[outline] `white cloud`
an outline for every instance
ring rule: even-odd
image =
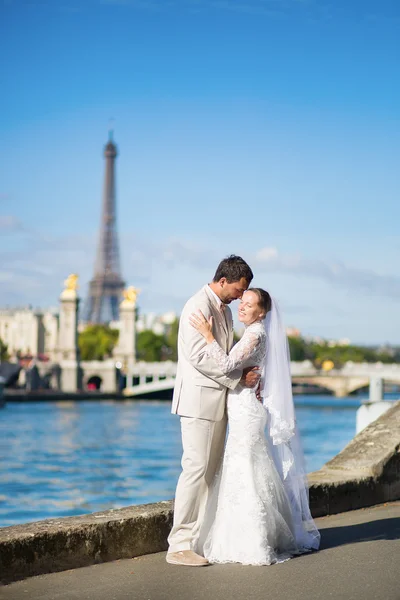
[[[0,271],[0,284],[7,283],[12,280],[13,277],[11,273],[6,271]]]
[[[393,275],[385,275],[372,270],[356,268],[339,262],[332,262],[322,259],[311,259],[298,256],[285,255],[271,251],[276,249],[264,248],[255,253],[255,269],[279,272],[320,279],[326,281],[335,286],[340,286],[349,290],[366,292],[371,295],[384,297],[394,300],[400,300],[400,277]]]
[[[139,302],[140,310],[161,312],[169,310],[180,311],[187,297],[211,278],[219,260],[232,252],[237,252],[247,259],[255,274],[255,280],[261,281],[268,272],[269,285],[275,289],[285,311],[298,327],[323,335],[339,324],[341,335],[361,338],[366,317],[361,317],[361,312],[370,310],[374,300],[367,300],[378,296],[389,301],[385,304],[388,316],[375,324],[374,339],[395,339],[395,329],[392,325],[393,300],[400,300],[400,277],[321,258],[309,258],[296,254],[280,253],[277,247],[267,246],[251,252],[248,247],[233,248],[229,240],[217,239],[133,237],[127,234],[120,236],[122,273],[127,285],[135,285],[142,290]],[[29,304],[45,308],[56,304],[65,279],[70,272],[77,272],[80,277],[80,295],[84,303],[88,290],[87,285],[93,274],[97,245],[97,235],[55,237],[50,234],[30,231],[22,225],[22,230],[3,237],[3,249],[0,248],[0,306]],[[312,286],[306,279],[316,281]]]
[[[7,230],[10,234],[4,242],[3,249],[0,248],[1,279],[4,283],[0,290],[0,306],[7,304],[29,304],[45,306],[49,304],[53,305],[62,289],[62,283],[66,276],[77,268],[88,277],[93,264],[91,253],[91,240],[86,237],[71,236],[57,237],[33,231],[20,224],[18,228]]]
[[[278,252],[276,248],[270,247],[266,247],[261,249],[257,252],[255,257],[257,261],[266,262],[270,261],[277,258],[278,254]]]
[[[22,230],[22,224],[18,218],[13,215],[0,215],[0,231],[5,232],[13,232]]]

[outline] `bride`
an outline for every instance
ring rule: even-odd
[[[215,340],[212,331],[212,317],[207,321],[201,312],[191,315],[190,322],[207,341],[207,352],[225,374],[239,368],[258,366],[263,367],[262,404],[257,398],[255,390],[239,386],[228,394],[227,404],[229,431],[221,468],[215,477],[197,547],[197,551],[213,563],[235,562],[250,565],[268,565],[286,560],[293,555],[319,548],[320,535],[311,516],[308,499],[308,491],[302,453],[296,426],[291,386],[290,361],[287,340],[276,303],[264,289],[250,288],[243,295],[239,308],[239,320],[246,326],[243,336],[227,355]]]

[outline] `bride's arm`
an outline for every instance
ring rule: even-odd
[[[233,347],[228,356],[215,339],[212,333],[212,317],[207,321],[200,310],[198,315],[192,314],[189,320],[193,327],[198,330],[205,339],[208,345],[207,350],[208,355],[212,358],[223,373],[227,374],[236,369],[241,368],[247,359],[251,357],[260,342],[259,336],[255,332],[246,331],[241,339]]]

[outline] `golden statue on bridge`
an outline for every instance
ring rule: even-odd
[[[64,282],[64,288],[60,296],[61,300],[65,300],[70,301],[72,300],[77,301],[77,296],[78,282],[79,276],[76,274],[70,274]]]
[[[65,287],[65,291],[66,290],[76,291],[78,287],[78,282],[79,276],[76,274],[70,274],[64,282]]]
[[[123,291],[124,301],[125,302],[130,304],[134,306],[136,305],[136,300],[141,290],[133,286],[129,286],[128,288]]]

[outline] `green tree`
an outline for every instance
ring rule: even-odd
[[[382,362],[383,363],[387,363],[400,362],[400,353],[396,352],[390,353],[386,351],[377,351],[376,354],[376,358],[377,360]]]
[[[397,348],[394,348],[392,360],[394,362],[400,362],[400,347],[395,347]]]
[[[118,339],[119,334],[118,330],[115,330],[106,325],[89,325],[84,331],[79,334],[78,343],[82,360],[103,360],[111,355],[114,347]]]
[[[180,319],[176,318],[169,327],[167,332],[165,336],[165,346],[166,344],[165,353],[165,358],[168,360],[174,361],[176,362],[178,358],[177,349],[178,338],[179,320]]]
[[[310,357],[307,354],[307,345],[305,341],[300,337],[288,337],[288,340],[290,352],[290,356],[292,361],[301,361],[305,360]]]
[[[142,360],[148,362],[157,362],[165,359],[166,340],[164,336],[155,334],[152,330],[144,330],[137,335],[136,346],[138,360]]]
[[[7,361],[9,358],[8,349],[7,345],[3,342],[1,338],[0,339],[0,360],[3,361]]]
[[[361,346],[350,345],[344,346],[339,345],[331,346],[327,342],[318,344],[312,343],[309,346],[309,353],[316,366],[320,367],[324,361],[331,360],[334,364],[336,368],[340,368],[347,362],[351,361],[356,363],[363,362],[375,362],[379,361],[389,363],[396,360],[386,352],[378,352],[372,349]]]

